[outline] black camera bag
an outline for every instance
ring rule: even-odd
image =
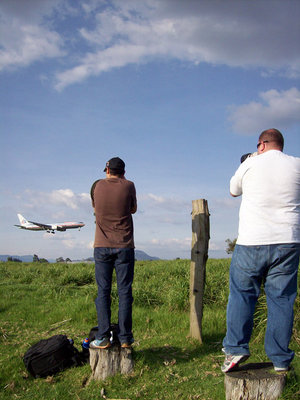
[[[80,364],[80,358],[78,350],[74,346],[72,342],[68,339],[66,335],[55,335],[49,338],[41,340],[28,349],[23,358],[26,369],[35,377],[45,377],[51,375],[53,375],[63,369]]]

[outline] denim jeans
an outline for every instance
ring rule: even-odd
[[[121,343],[125,342],[129,343],[133,343],[132,326],[132,305],[133,301],[132,292],[132,285],[134,274],[134,248],[106,248],[98,247],[94,249],[95,267],[95,276],[98,287],[98,295],[95,301],[98,321],[98,333],[96,338],[99,339],[110,336],[111,310],[111,292],[113,271],[115,268],[116,274],[119,302],[118,323],[119,329],[118,336]]]
[[[250,354],[249,343],[253,327],[253,316],[256,304],[260,291],[261,284],[264,283],[268,311],[265,338],[265,352],[276,367],[288,367],[294,356],[294,352],[288,348],[291,339],[294,315],[293,310],[294,303],[297,293],[297,275],[299,263],[300,244],[292,243],[290,244],[278,244],[255,246],[236,245],[233,255],[230,268],[230,291],[227,308],[227,333],[223,341],[223,345],[227,354],[239,355]]]

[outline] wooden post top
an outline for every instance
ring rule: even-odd
[[[209,216],[208,205],[207,200],[203,199],[198,199],[196,200],[192,200],[192,207],[193,211],[191,212],[194,214],[208,214]]]

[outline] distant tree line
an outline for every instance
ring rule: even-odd
[[[73,261],[69,258],[66,258],[64,261],[63,257],[60,257],[56,259],[56,263],[61,263],[70,262]]]
[[[37,263],[49,263],[49,261],[47,259],[43,258],[39,258],[37,254],[35,254],[34,253],[32,262]],[[64,263],[71,262],[73,261],[69,258],[64,259],[63,257],[60,257],[56,259],[56,263]],[[10,256],[8,256],[7,259],[8,262],[22,262],[22,260],[18,258]]]
[[[10,256],[7,258],[8,263],[9,262],[21,262],[23,261],[17,258],[14,258]]]
[[[226,239],[227,246],[226,250],[227,254],[232,254],[234,250],[236,244],[237,238],[236,238],[232,240],[228,239]]]
[[[227,254],[232,254],[234,250],[236,244],[237,238],[236,238],[232,240],[228,238],[225,242],[227,243],[227,245],[226,250]],[[43,258],[39,258],[38,255],[34,254],[33,258],[33,262],[44,263],[49,263],[48,259]],[[69,258],[64,259],[63,257],[60,257],[56,259],[56,263],[64,263],[71,262],[73,261]],[[7,261],[14,262],[21,262],[23,261],[17,258],[16,258],[11,257],[11,256],[7,258]],[[89,257],[91,258],[86,259],[86,261],[94,261],[93,257]],[[181,259],[179,258],[178,258],[176,259]]]
[[[43,258],[39,258],[35,253],[33,257],[33,262],[44,263],[49,263],[47,259]]]
[[[33,262],[48,263],[48,260],[44,259],[46,258],[41,258],[41,259],[36,255],[34,255],[33,258]],[[71,259],[69,258],[64,259],[63,257],[60,257],[56,259],[56,263],[60,263],[71,262]]]

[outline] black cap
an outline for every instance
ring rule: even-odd
[[[118,157],[113,157],[115,158],[111,158],[106,164],[106,166],[104,170],[105,173],[107,168],[112,169],[118,172],[123,173],[125,170],[125,164],[123,160],[122,160]]]

